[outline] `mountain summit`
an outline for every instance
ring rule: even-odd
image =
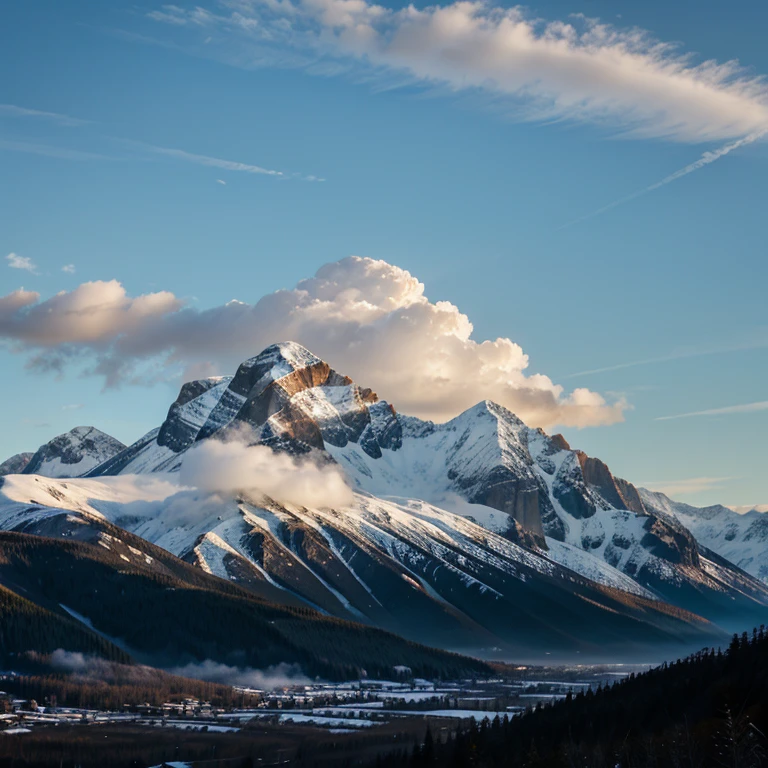
[[[38,474],[50,477],[75,477],[83,475],[124,449],[125,445],[111,436],[92,426],[79,426],[54,438],[40,447],[31,457],[22,470],[24,474]]]

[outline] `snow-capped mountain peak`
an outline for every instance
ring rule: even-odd
[[[82,489],[52,489],[46,502],[41,488],[6,485],[5,496],[13,495],[5,519],[16,528],[28,517],[41,521],[72,507],[92,517],[96,513],[226,578],[246,579],[261,595],[318,606],[343,618],[361,618],[406,632],[400,621],[418,604],[440,625],[447,613],[464,626],[494,627],[503,601],[535,612],[554,610],[578,582],[589,605],[602,602],[605,589],[620,596],[608,611],[624,617],[625,594],[655,605],[630,609],[664,613],[687,609],[718,620],[738,610],[761,611],[768,605],[768,588],[702,547],[676,516],[657,510],[629,483],[614,476],[604,462],[573,449],[563,437],[529,427],[507,409],[487,399],[442,424],[398,414],[393,407],[298,344],[285,341],[243,362],[233,376],[184,383],[161,426],[92,470]],[[189,450],[205,441],[236,437],[249,444],[261,444],[298,456],[312,451],[339,465],[355,492],[354,502],[338,509],[304,508],[277,498],[215,498],[190,489],[121,510],[110,475],[137,475],[125,482],[149,481],[147,474],[179,471]],[[545,610],[534,596],[540,588],[555,599]],[[71,506],[58,498],[79,492]],[[509,627],[493,630],[508,638]]]
[[[79,426],[53,439],[40,447],[23,469],[23,474],[38,474],[50,477],[76,477],[84,475],[97,466],[125,449],[125,445],[111,436],[92,426]]]
[[[741,514],[721,505],[700,508],[674,501],[664,494],[642,488],[638,490],[647,508],[660,515],[666,515],[691,532],[701,544],[764,582],[768,582],[768,514],[754,510]]]

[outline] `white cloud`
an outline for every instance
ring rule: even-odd
[[[179,477],[182,485],[217,494],[246,494],[253,497],[268,497],[280,502],[307,507],[341,507],[351,505],[354,499],[341,471],[336,465],[321,465],[306,457],[295,458],[285,453],[279,453],[264,445],[248,445],[241,435],[235,435],[227,441],[207,440],[197,444],[185,454]]]
[[[64,411],[81,410],[84,406],[84,404],[79,403],[75,404],[67,404],[63,405],[61,409]]]
[[[190,153],[180,149],[162,147],[150,145],[142,145],[147,150],[154,153],[197,164],[226,170],[246,173],[281,177],[285,175],[282,171],[273,170],[250,164],[234,161],[226,160],[208,156]]]
[[[359,0],[243,0],[219,3],[225,10],[221,15],[200,7],[188,11],[172,5],[150,13],[152,19],[175,26],[179,32],[207,38],[214,27],[223,41],[220,54],[239,67],[273,61],[328,73],[330,61],[338,72],[397,75],[404,82],[419,82],[459,91],[478,90],[513,100],[519,119],[579,121],[618,127],[624,135],[662,138],[692,142],[739,139],[768,129],[768,83],[742,69],[737,62],[694,61],[671,44],[660,42],[641,29],[620,29],[585,17],[549,22],[528,16],[520,7],[500,8],[485,2],[460,1],[444,5],[395,9]],[[211,46],[206,46],[206,55],[213,55]]]
[[[291,179],[309,181],[321,181],[325,180],[315,176],[266,168],[262,166],[193,153],[181,149],[164,147],[133,141],[123,140],[123,143],[153,154],[161,155],[186,162],[227,171],[270,176],[283,179]],[[226,185],[226,181],[222,179],[216,179],[218,184]]]
[[[678,179],[688,175],[712,163],[733,151],[758,141],[765,136],[767,131],[765,130],[732,142],[718,149],[706,152],[697,160],[657,182],[625,197],[621,198],[590,213],[580,217],[559,228],[564,229],[595,217],[656,190]]]
[[[746,514],[750,512],[756,512],[764,514],[768,512],[768,504],[763,504],[761,505],[735,505],[729,506],[730,509],[739,514]]]
[[[98,344],[113,340],[122,335],[135,333],[152,318],[158,318],[181,307],[181,301],[167,291],[130,298],[121,284],[115,280],[83,283],[70,292],[63,291],[39,304],[40,294],[19,289],[0,299],[0,334],[34,345],[48,347],[64,344]]]
[[[44,351],[30,361],[34,370],[62,372],[66,364],[86,356],[98,362],[89,372],[104,376],[107,386],[188,368],[232,373],[240,362],[278,341],[296,340],[365,387],[370,386],[402,412],[443,421],[487,398],[507,407],[530,424],[547,428],[557,424],[582,427],[620,422],[627,405],[621,398],[611,401],[584,387],[568,393],[544,374],[528,373],[529,358],[510,338],[475,341],[471,320],[450,302],[428,300],[423,284],[407,271],[382,261],[352,256],[321,267],[313,278],[301,281],[295,288],[268,294],[252,305],[238,300],[206,310],[185,307],[172,293],[163,292],[130,298],[118,281],[86,283],[41,302],[39,294],[21,290],[0,298],[0,334],[26,352]]]
[[[768,336],[763,332],[759,331],[750,338],[732,341],[727,343],[704,346],[693,345],[678,349],[668,354],[656,357],[636,360],[568,374],[565,378],[573,378],[626,369],[641,366],[649,365],[705,356],[726,354],[731,352],[761,349],[768,347]]]
[[[225,185],[228,183],[224,180],[220,179],[216,179],[216,182],[221,185]]]
[[[761,401],[751,403],[729,406],[712,409],[690,412],[667,416],[657,417],[655,421],[661,421],[700,416],[711,416],[750,413],[761,411],[768,410],[768,401]]]
[[[91,152],[50,145],[9,140],[0,138],[0,150],[14,151],[19,152],[39,155],[59,159],[63,159],[80,161],[101,160],[112,160],[109,156]]]
[[[4,115],[14,117],[27,117],[38,118],[54,122],[60,125],[74,127],[88,124],[90,121],[72,117],[68,115],[58,113],[26,108],[15,105],[7,104],[0,104],[0,116]]]
[[[38,274],[38,270],[36,264],[28,257],[20,256],[15,253],[11,253],[6,256],[6,260],[10,268],[23,270],[34,274]]]
[[[736,479],[731,477],[697,477],[678,480],[663,481],[643,483],[639,484],[654,491],[666,494],[671,497],[695,494],[708,491],[719,489],[727,482]]]
[[[74,274],[76,270],[75,265],[73,264],[69,264],[62,266],[61,271],[70,274]]]

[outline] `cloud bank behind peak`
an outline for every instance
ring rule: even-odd
[[[520,346],[509,338],[476,341],[471,320],[450,302],[428,300],[424,285],[406,270],[383,261],[351,256],[322,266],[313,277],[299,282],[294,288],[267,294],[254,304],[234,301],[202,311],[188,306],[168,291],[130,297],[118,281],[90,282],[42,301],[39,294],[21,289],[0,298],[0,335],[18,352],[29,355],[28,366],[34,370],[63,372],[69,365],[89,365],[85,372],[103,377],[106,386],[155,381],[159,370],[167,379],[178,375],[181,369],[232,372],[241,361],[277,341],[296,340],[365,387],[369,386],[403,412],[443,422],[486,398],[508,407],[531,425],[548,428],[557,424],[579,428],[620,422],[627,405],[623,400],[612,401],[584,387],[568,393],[544,374],[528,373],[529,359]]]

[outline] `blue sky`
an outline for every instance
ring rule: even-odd
[[[365,48],[369,38],[348,40],[325,16],[268,2],[202,3],[209,15],[193,17],[195,6],[73,1],[6,4],[0,12],[0,56],[5,77],[0,88],[0,258],[0,297],[22,287],[47,299],[91,280],[118,280],[129,297],[166,291],[198,312],[235,300],[254,304],[265,295],[312,277],[322,265],[354,254],[386,261],[419,278],[430,301],[449,301],[472,321],[474,341],[509,337],[530,357],[526,374],[543,373],[567,393],[580,386],[622,405],[623,421],[601,426],[547,426],[636,483],[665,488],[689,503],[768,503],[765,439],[768,411],[759,405],[736,411],[724,409],[768,402],[765,211],[768,194],[768,144],[759,138],[766,88],[752,83],[726,120],[718,101],[731,81],[713,86],[712,104],[677,109],[678,96],[666,94],[669,69],[635,91],[618,83],[623,105],[582,109],[585,99],[554,111],[520,97],[504,72],[484,70],[472,56],[447,64],[422,58],[422,49]],[[176,392],[182,370],[147,357],[139,385],[127,374],[106,390],[103,376],[88,373],[111,340],[70,343],[10,334],[2,354],[0,456],[30,449],[77,424],[95,424],[128,443],[159,423]],[[768,9],[759,2],[709,2],[690,8],[659,3],[543,2],[522,15],[585,27],[578,14],[610,24],[621,45],[649,50],[627,30],[642,29],[698,62],[740,60],[746,80],[768,72],[764,39]],[[664,186],[592,217],[603,207],[647,188],[702,156],[748,137],[744,146]],[[588,68],[578,84],[549,69],[564,102],[585,87],[588,102],[603,92]],[[372,22],[377,34],[393,36],[408,24],[391,4],[383,31]],[[270,44],[233,26],[233,14],[271,32]],[[61,371],[41,371],[40,360],[59,359],[64,344],[69,352]],[[670,99],[671,117],[661,119],[653,110],[656,99]],[[359,384],[388,388],[363,366]],[[672,66],[678,53],[664,50],[658,66]],[[719,412],[659,420],[663,417],[714,410]],[[492,27],[494,11],[481,12]]]

